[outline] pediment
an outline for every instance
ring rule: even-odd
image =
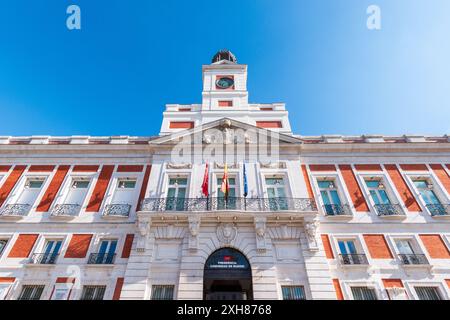
[[[155,145],[161,145],[185,143],[206,144],[244,144],[263,143],[264,141],[281,144],[302,144],[301,139],[289,135],[258,127],[235,120],[227,118],[222,118],[191,129],[183,130],[172,134],[166,135],[151,141],[150,144]]]

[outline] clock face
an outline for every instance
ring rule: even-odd
[[[227,89],[233,86],[234,85],[234,81],[233,78],[229,77],[222,77],[216,80],[216,86],[221,89]]]

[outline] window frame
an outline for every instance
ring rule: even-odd
[[[438,288],[438,291],[441,298],[441,300],[447,300],[449,299],[449,295],[446,290],[446,286],[444,283],[437,281],[432,281],[428,282],[424,281],[405,281],[404,285],[407,291],[409,296],[413,298],[413,300],[420,300],[415,289],[417,287],[434,287]]]
[[[370,212],[374,215],[381,219],[388,217],[406,218],[405,209],[405,205],[397,191],[395,186],[389,176],[384,172],[369,172],[371,173],[359,172],[357,174],[357,180],[360,185],[365,199],[368,203]],[[391,205],[400,205],[403,215],[385,216],[380,217],[377,213],[375,206],[375,202],[372,197],[370,190],[366,183],[367,180],[380,180],[385,187],[385,191],[389,200]]]
[[[51,173],[41,173],[24,173],[14,187],[6,200],[3,205],[22,204],[18,202],[21,196],[26,189],[26,184],[29,179],[43,179],[43,182],[34,200],[34,203],[28,203],[30,206],[27,216],[34,212],[41,200],[44,194],[47,189],[51,179],[50,180]]]
[[[351,288],[354,287],[364,287],[373,288],[377,297],[377,300],[384,300],[388,299],[387,293],[379,283],[375,281],[366,281],[350,280],[348,281],[342,281],[341,284],[341,289],[342,289],[345,300],[355,300]]]
[[[440,217],[438,216],[433,216],[421,194],[414,181],[419,179],[422,180],[427,180],[427,182],[431,182],[433,186],[433,191],[441,205],[445,205],[450,203],[450,198],[446,194],[445,187],[444,189],[439,180],[435,176],[431,169],[430,171],[426,172],[407,172],[403,174],[406,176],[407,185],[412,191],[413,195],[423,210],[425,212],[431,217]]]
[[[280,284],[280,286],[281,296],[282,300],[291,301],[301,301],[308,300],[305,287],[304,285],[286,284]],[[284,293],[283,290],[285,288],[293,289],[298,288],[300,288],[302,292],[303,296],[303,298],[301,299],[285,299]]]
[[[155,283],[151,285],[150,290],[150,300],[161,301],[166,300],[164,301],[168,301],[175,300],[176,286],[175,284],[163,284]],[[160,288],[166,287],[164,288],[170,287],[172,290],[172,295],[171,299],[155,299],[154,296],[155,291],[155,287],[162,287]]]
[[[66,201],[72,187],[74,180],[83,179],[89,180],[89,184],[85,194],[82,202],[80,205],[80,209],[79,214],[81,214],[87,207],[92,193],[94,188],[92,187],[96,184],[92,182],[99,177],[99,172],[74,172],[72,171],[66,176],[58,194],[56,198],[59,200],[53,202],[53,207],[57,205],[70,204]]]
[[[327,172],[311,172],[311,182],[313,190],[314,195],[318,202],[319,209],[323,216],[330,217],[345,217],[349,215],[335,215],[328,215],[324,209],[325,204],[322,198],[321,191],[318,181],[327,181],[332,180],[334,183],[342,206],[348,206],[351,217],[355,214],[355,209],[349,196],[345,185],[343,182],[342,177],[340,173],[336,171],[329,171]]]
[[[17,295],[15,298],[15,300],[31,301],[32,300],[38,301],[41,300],[45,300],[46,294],[47,296],[48,286],[46,284],[40,281],[38,282],[26,282],[21,285],[21,290],[19,291],[18,289]],[[26,287],[32,287],[30,286],[37,287],[43,287],[43,289],[39,298],[40,299],[21,299],[22,294],[23,295],[25,288]]]
[[[93,301],[97,301],[108,300],[105,298],[107,295],[108,285],[103,283],[103,284],[92,283],[88,283],[83,285],[80,291],[80,296],[79,294],[78,300]],[[97,288],[97,289],[101,287],[104,288],[102,299],[83,299],[84,294],[87,287],[93,287]]]

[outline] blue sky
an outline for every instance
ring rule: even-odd
[[[201,64],[207,64],[219,48],[230,48],[241,63],[249,64],[249,81],[250,101],[255,103],[286,102],[289,113],[294,133],[305,135],[338,134],[418,134],[441,135],[450,133],[450,0],[234,0],[220,1],[198,0],[187,1],[51,0],[41,1],[16,0],[0,2],[0,135],[156,135],[159,131],[165,103],[199,103],[201,99]],[[71,4],[79,5],[82,12],[82,31],[69,31],[66,27],[66,8]],[[366,29],[366,9],[371,3],[381,7],[382,27],[379,32]]]

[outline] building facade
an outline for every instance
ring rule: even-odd
[[[109,137],[69,136],[0,137],[0,299],[53,299],[57,300],[98,299],[345,299],[450,299],[450,136],[301,136],[292,133],[287,112],[283,103],[265,104],[249,103],[247,87],[247,66],[238,63],[230,51],[219,51],[210,64],[203,66],[202,104],[167,105],[159,135],[150,137],[113,136]]]

